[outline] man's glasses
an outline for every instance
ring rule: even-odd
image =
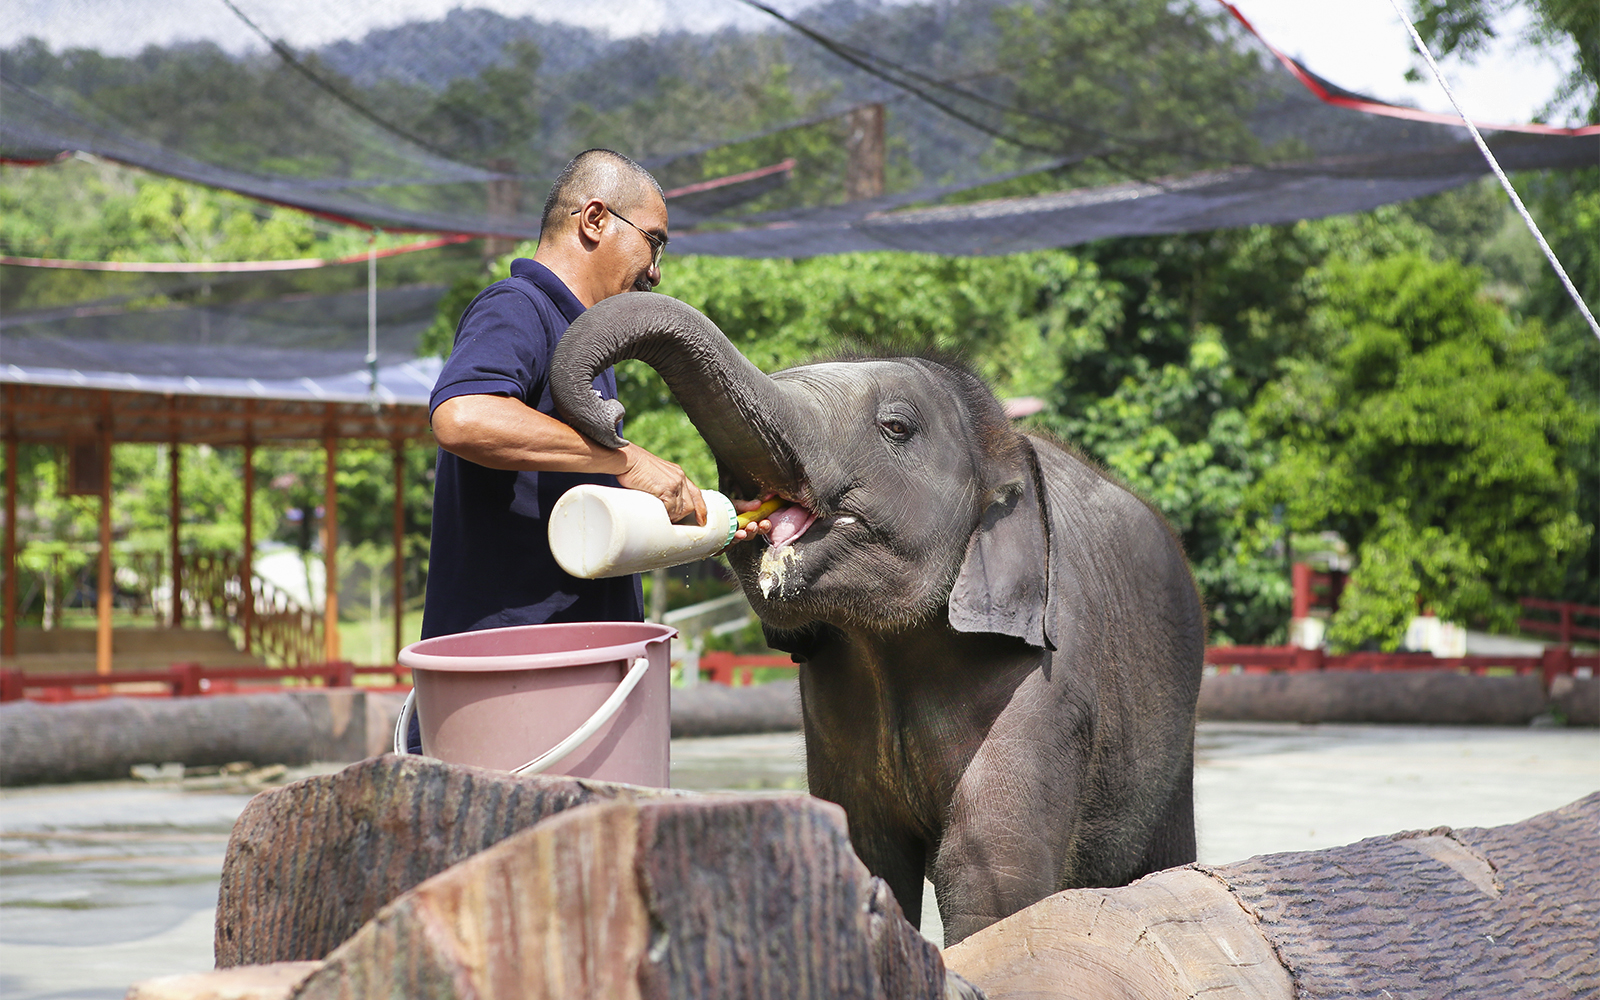
[[[652,261],[652,266],[659,269],[667,245],[670,241],[669,238],[659,237],[643,229],[607,205],[606,209],[614,216],[639,232],[651,245],[653,254]],[[583,209],[578,209],[569,214],[578,215]]]

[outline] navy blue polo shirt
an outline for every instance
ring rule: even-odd
[[[546,517],[558,498],[578,483],[618,486],[615,475],[517,471],[489,469],[439,449],[422,638],[511,625],[582,621],[642,621],[642,595],[638,576],[586,581],[567,575],[555,561],[548,544]],[[453,351],[443,367],[430,399],[430,412],[445,400],[459,395],[494,394],[514,397],[548,415],[556,416],[548,384],[548,364],[561,337],[585,307],[552,271],[531,259],[518,259],[511,264],[511,277],[487,287],[466,309],[458,326]],[[615,373],[608,368],[593,383],[605,399],[616,398]]]

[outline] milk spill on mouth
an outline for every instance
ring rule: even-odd
[[[804,506],[792,504],[772,513],[769,517],[773,527],[767,538],[768,547],[763,551],[759,569],[758,584],[764,598],[792,596],[785,594],[785,580],[791,569],[801,563],[803,556],[793,543],[804,535],[817,520],[819,516]],[[839,523],[853,522],[854,518],[843,518]]]
[[[791,545],[786,544],[778,547],[769,547],[763,551],[758,576],[758,585],[764,598],[771,598],[775,589],[781,599],[784,595],[784,586],[785,578],[789,570],[800,563],[802,558],[798,549]]]

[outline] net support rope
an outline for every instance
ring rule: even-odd
[[[1459,116],[1470,132],[1475,142],[1570,296],[1596,337],[1600,339],[1600,326],[1581,295],[1512,185],[1475,125],[1467,116],[1415,26],[1402,9],[1398,0],[1388,0],[1407,29],[1415,46],[1426,62]]]

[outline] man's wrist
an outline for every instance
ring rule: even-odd
[[[608,474],[619,476],[625,475],[634,466],[634,457],[632,452],[635,448],[631,443],[617,449],[605,449],[606,453],[603,463],[602,471]]]

